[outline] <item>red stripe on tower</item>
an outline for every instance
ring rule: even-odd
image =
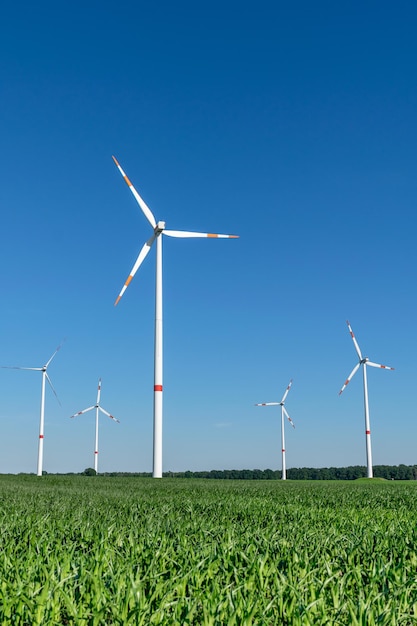
[[[366,430],[366,435],[370,435],[371,431],[370,430]]]
[[[162,392],[163,390],[163,386],[161,385],[154,385],[154,391],[158,391]]]
[[[44,435],[39,435],[39,438],[42,439],[44,438]]]

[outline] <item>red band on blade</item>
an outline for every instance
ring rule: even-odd
[[[163,388],[162,385],[154,385],[154,391],[158,391],[162,392]]]

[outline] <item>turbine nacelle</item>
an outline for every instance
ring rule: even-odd
[[[154,232],[156,236],[157,236],[161,234],[165,228],[166,223],[163,221],[159,221],[156,225],[154,229]]]

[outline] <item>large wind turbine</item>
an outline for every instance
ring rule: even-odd
[[[97,474],[98,470],[98,439],[99,417],[99,413],[100,411],[116,422],[120,424],[120,421],[100,406],[101,384],[101,377],[98,382],[97,399],[96,404],[85,409],[72,415],[71,418],[74,418],[87,412],[91,410],[96,409],[95,425],[95,436],[94,459],[94,468]]]
[[[162,398],[163,386],[162,382],[163,374],[163,344],[162,337],[163,333],[162,320],[162,234],[177,238],[188,238],[192,237],[203,238],[235,238],[239,236],[233,235],[215,234],[173,230],[166,230],[164,221],[156,222],[154,215],[131,183],[115,157],[112,158],[152,228],[154,233],[149,240],[144,244],[132,269],[120,293],[115,302],[116,307],[138,269],[151,249],[152,245],[156,239],[156,276],[155,319],[154,362],[154,398],[153,421],[153,478],[162,478]]]
[[[367,453],[367,474],[368,478],[373,478],[372,456],[370,423],[368,397],[367,378],[366,366],[370,366],[390,370],[394,370],[394,368],[376,363],[370,361],[368,357],[362,357],[362,354],[349,322],[347,321],[348,328],[354,344],[355,349],[358,355],[359,361],[346,380],[339,393],[340,396],[359,368],[363,366],[364,405],[365,413],[366,455]]]
[[[296,428],[285,408],[285,401],[292,384],[292,380],[291,379],[288,385],[280,402],[276,402],[262,403],[257,404],[254,406],[281,406],[281,432],[282,454],[282,480],[286,480],[286,457],[285,442],[284,415],[286,416],[293,428]]]
[[[38,449],[37,475],[42,477],[43,465],[43,454],[44,432],[44,423],[45,401],[45,381],[47,380],[60,405],[59,399],[47,372],[48,367],[63,344],[61,343],[44,366],[42,367],[30,367],[2,366],[2,368],[9,369],[13,369],[37,371],[42,371],[41,399],[40,414],[39,440]]]

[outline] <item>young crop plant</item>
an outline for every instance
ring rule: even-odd
[[[145,625],[250,626],[281,624],[291,626],[327,625],[394,626],[417,624],[417,530],[415,508],[417,487],[413,482],[231,481],[172,479],[155,482],[151,479],[47,475],[39,482],[35,476],[0,476],[1,519],[0,624],[75,626]]]

